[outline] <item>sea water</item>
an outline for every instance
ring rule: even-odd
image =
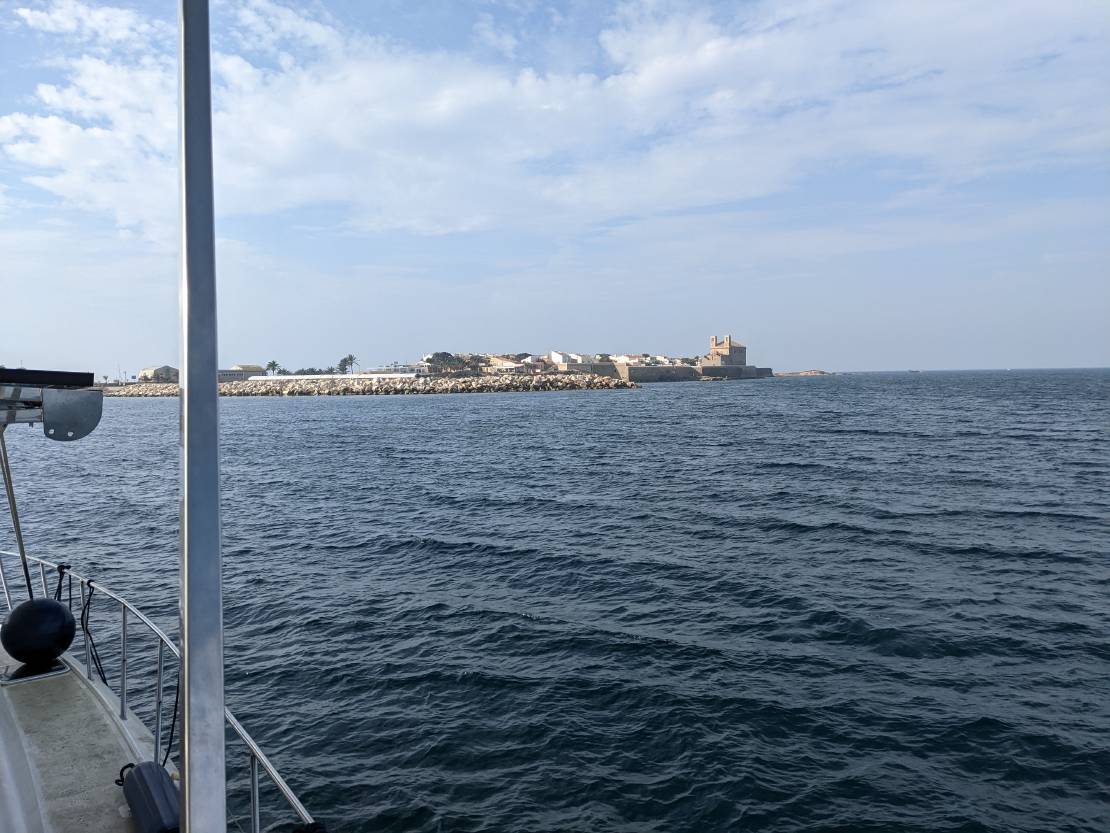
[[[1110,370],[874,374],[646,386],[639,390],[520,394],[221,400],[228,703],[315,815],[336,831],[1100,831],[1110,830]],[[178,444],[176,400],[110,399],[98,432],[78,444],[49,443],[35,428],[8,431],[28,549],[100,579],[176,630]],[[134,625],[128,664],[132,701],[149,718],[153,644]],[[93,615],[111,684],[118,685],[118,611],[101,598]],[[244,817],[246,751],[228,738],[234,809]],[[264,784],[265,822],[280,822],[281,799]],[[0,544],[13,548],[6,522]]]

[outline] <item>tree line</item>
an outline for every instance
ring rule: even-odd
[[[354,373],[358,365],[358,358],[353,354],[349,353],[340,359],[337,364],[326,368],[306,367],[299,368],[294,371],[288,370],[275,360],[269,361],[265,367],[268,375],[275,376],[308,375],[330,375]]]

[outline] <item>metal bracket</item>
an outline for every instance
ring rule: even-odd
[[[42,421],[44,434],[50,439],[60,441],[73,441],[85,437],[97,427],[102,416],[103,402],[103,393],[100,389],[83,388],[43,387],[5,384],[0,384],[0,427],[16,423],[33,424]]]
[[[51,439],[59,441],[72,441],[80,439],[91,433],[98,425],[102,415],[103,399],[103,391],[96,389],[76,389],[42,388],[42,414],[44,434]]]

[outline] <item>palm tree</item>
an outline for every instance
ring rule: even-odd
[[[357,362],[357,357],[349,353],[344,357],[342,361],[346,364],[347,372],[353,373]]]
[[[280,366],[276,360],[270,360],[266,366],[266,370],[269,375],[275,375]]]

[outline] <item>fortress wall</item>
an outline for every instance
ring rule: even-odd
[[[615,365],[617,370],[623,380],[638,383],[685,381],[696,381],[699,377],[698,368],[686,365],[680,366],[663,365],[659,366],[627,365]]]
[[[699,369],[702,375],[708,377],[735,379],[765,378],[773,375],[771,368],[766,368],[749,365],[742,366],[728,365],[702,365]]]

